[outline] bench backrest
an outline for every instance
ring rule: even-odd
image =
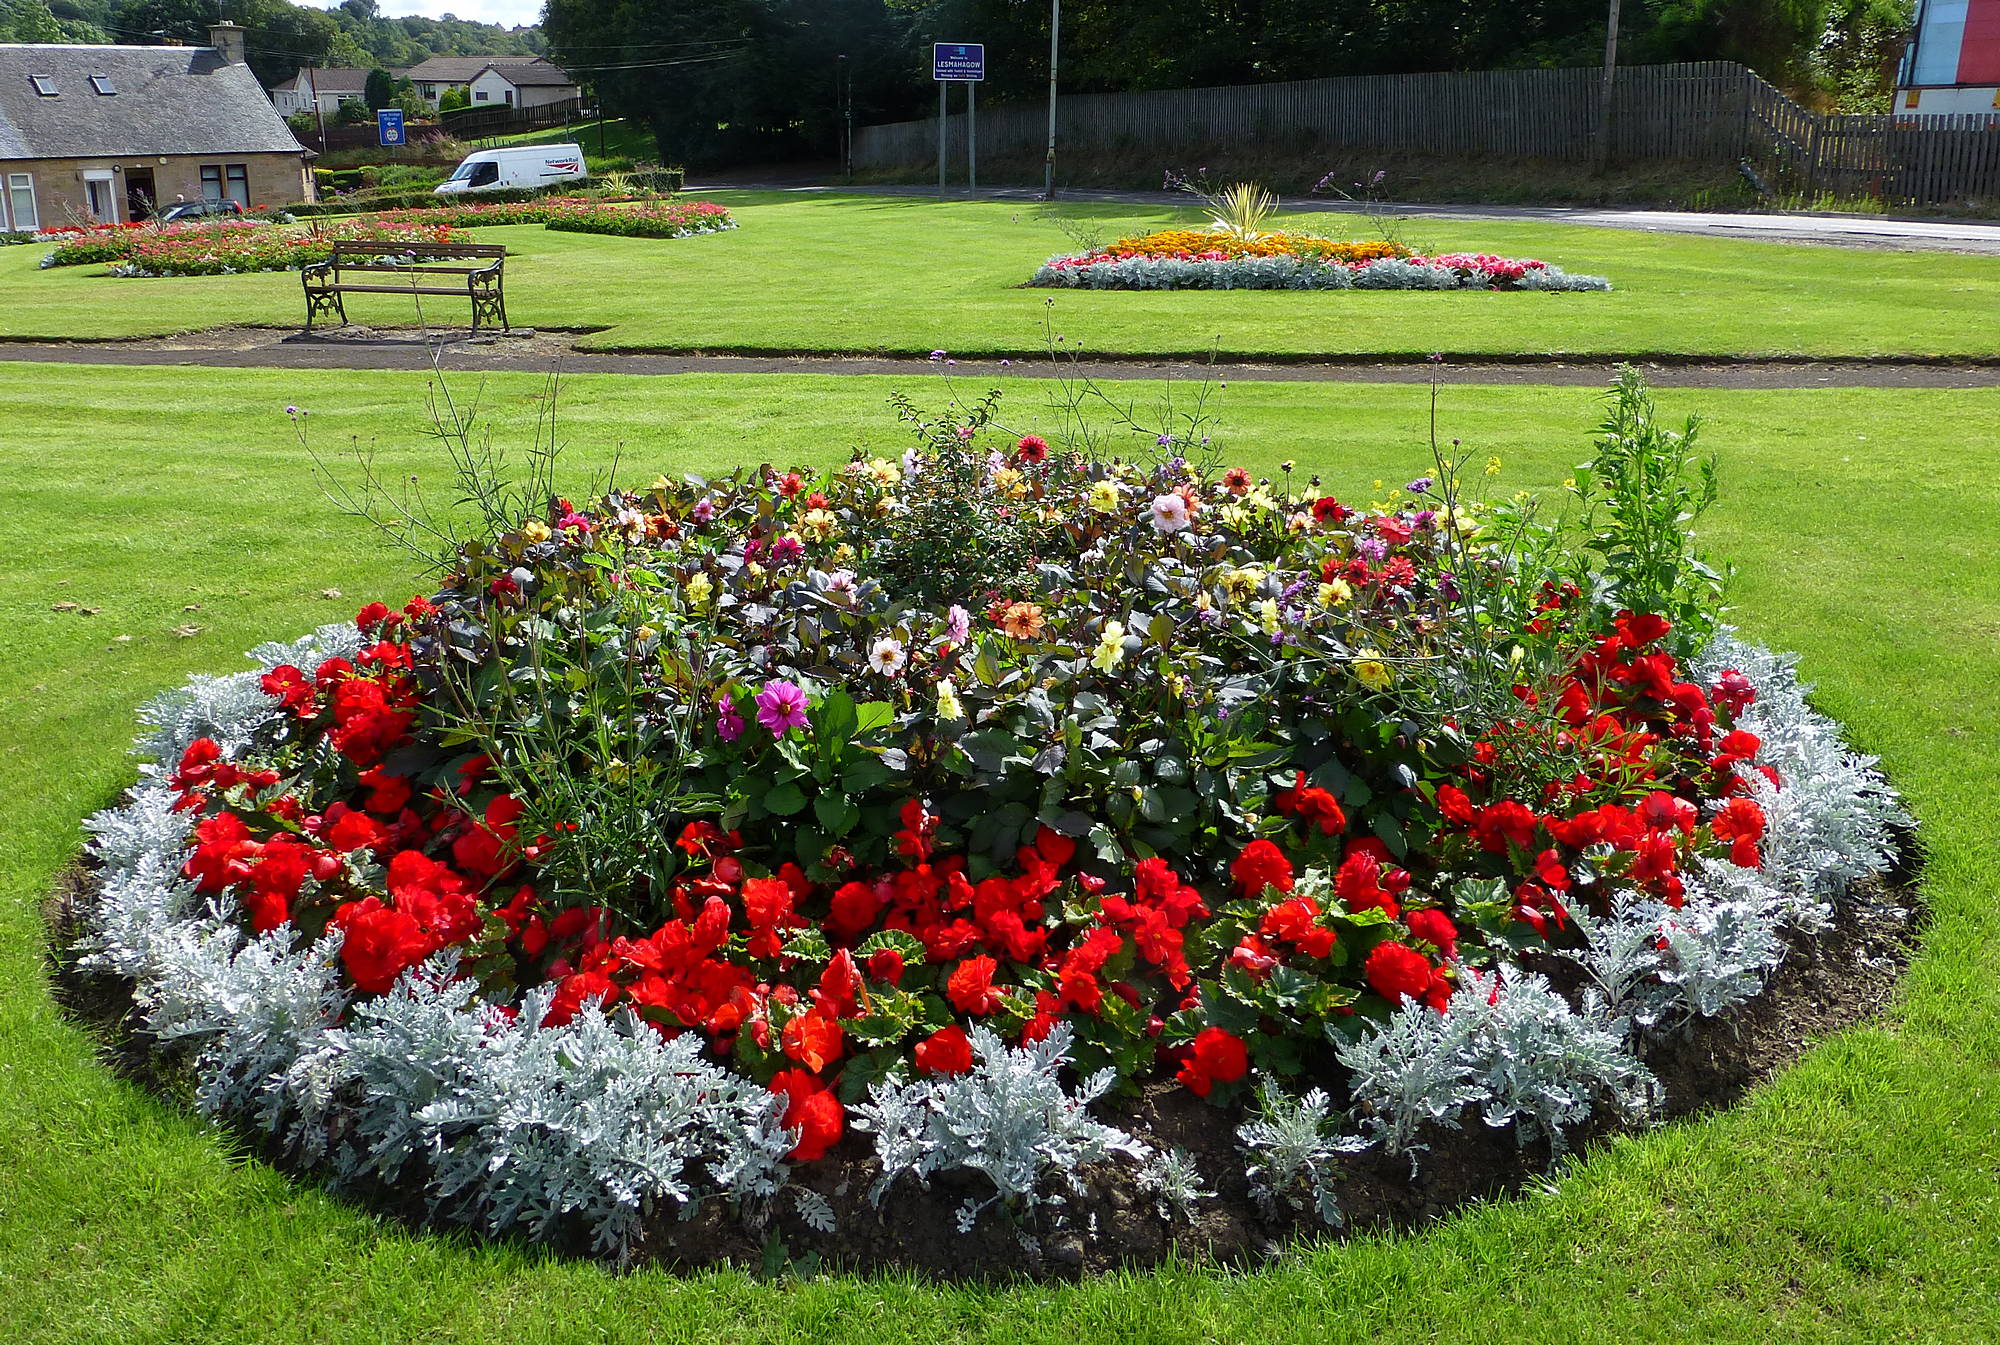
[[[411,258],[418,263],[436,261],[492,259],[505,258],[507,250],[504,245],[494,244],[338,240],[333,245],[331,259],[337,267],[344,262],[380,257]]]

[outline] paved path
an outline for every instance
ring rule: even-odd
[[[0,362],[47,362],[108,366],[195,366],[223,368],[562,373],[603,373],[662,376],[711,373],[937,376],[941,371],[966,380],[1012,377],[1047,378],[1058,372],[1049,360],[956,359],[949,366],[916,357],[768,356],[612,354],[578,351],[567,335],[545,332],[473,338],[461,333],[428,340],[415,333],[351,328],[309,336],[266,329],[231,328],[155,340],[78,343],[0,342]],[[1614,375],[1612,362],[1523,357],[1503,362],[1386,362],[1378,360],[1219,364],[1173,359],[1096,360],[1062,365],[1062,371],[1101,380],[1183,378],[1246,382],[1423,383],[1434,377],[1453,384],[1602,386]],[[1924,361],[1788,361],[1641,362],[1655,386],[1757,389],[1853,387],[1957,389],[2000,386],[2000,359],[1983,363]]]
[[[1845,214],[1730,214],[1593,207],[1529,207],[1398,203],[1388,208],[1392,215],[1408,219],[1489,219],[1555,223],[1743,239],[1915,251],[1951,251],[2000,256],[2000,224]],[[762,189],[811,194],[848,193],[918,197],[935,196],[935,191],[916,186],[840,186],[724,181],[693,185],[688,190]],[[1064,190],[1063,201],[1164,206],[1193,206],[1196,200],[1185,193]],[[1040,202],[1040,189],[1002,187],[968,193],[961,188],[950,193],[953,198]],[[1353,203],[1338,199],[1286,197],[1282,206],[1287,210],[1355,212]]]

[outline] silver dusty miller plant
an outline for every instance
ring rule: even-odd
[[[444,954],[403,978],[390,993],[356,1006],[352,1025],[328,1033],[321,1051],[301,1073],[299,1100],[356,1093],[363,1099],[352,1118],[356,1142],[341,1148],[335,1169],[343,1179],[397,1180],[413,1161],[427,1166],[433,1212],[498,1234],[516,1230],[541,1238],[574,1218],[594,1230],[599,1252],[617,1252],[655,1208],[689,1211],[707,1191],[766,1205],[787,1183],[785,1157],[797,1138],[782,1125],[782,1099],[741,1076],[705,1061],[693,1036],[665,1040],[628,1014],[606,1015],[592,1007],[562,1027],[540,1027],[554,991],[547,986],[530,993],[516,1016],[479,1002],[473,982],[456,978],[453,958]],[[302,1106],[303,1124],[324,1121]]]
[[[1513,1126],[1522,1145],[1542,1137],[1557,1154],[1565,1147],[1564,1131],[1607,1107],[1629,1120],[1645,1115],[1654,1104],[1658,1084],[1627,1046],[1624,1024],[1579,1013],[1540,976],[1503,966],[1494,978],[1468,978],[1452,996],[1447,1012],[1439,1013],[1415,1002],[1404,1004],[1378,1032],[1336,1044],[1335,1057],[1350,1070],[1354,1110],[1367,1132],[1390,1152],[1413,1151],[1422,1147],[1417,1136],[1426,1122],[1457,1129],[1466,1110],[1475,1111],[1490,1128]]]
[[[1298,1097],[1287,1093],[1272,1080],[1259,1079],[1256,1114],[1237,1128],[1237,1138],[1252,1161],[1247,1171],[1254,1195],[1267,1216],[1276,1218],[1281,1205],[1316,1215],[1326,1225],[1337,1228],[1343,1220],[1332,1177],[1340,1157],[1365,1151],[1371,1144],[1366,1138],[1340,1134],[1340,1119],[1326,1091],[1315,1088]]]
[[[1150,1149],[1124,1132],[1092,1119],[1086,1107],[1114,1086],[1116,1071],[1105,1069],[1085,1079],[1071,1092],[1060,1079],[1073,1035],[1068,1024],[1059,1024],[1042,1040],[1019,1048],[1009,1047],[987,1027],[976,1027],[969,1033],[976,1062],[971,1071],[952,1077],[911,1082],[881,1081],[852,1110],[856,1128],[873,1133],[881,1175],[869,1191],[876,1206],[905,1173],[923,1182],[940,1171],[965,1170],[985,1174],[996,1190],[992,1199],[970,1202],[958,1218],[967,1232],[986,1209],[998,1201],[1018,1210],[1066,1199],[1050,1187],[1053,1178],[1080,1192],[1079,1168],[1120,1155],[1142,1161]]]

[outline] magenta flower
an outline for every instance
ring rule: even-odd
[[[807,698],[805,692],[794,683],[784,680],[767,681],[755,697],[759,722],[775,737],[781,737],[791,729],[806,726]]]
[[[964,644],[968,638],[970,633],[970,615],[962,606],[954,605],[949,608],[947,616],[947,637],[952,644]]]
[[[723,741],[733,743],[740,737],[746,725],[732,698],[725,696],[718,699],[719,708],[716,723],[716,732]]]

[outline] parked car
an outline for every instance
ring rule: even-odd
[[[583,154],[578,144],[569,143],[482,150],[468,155],[445,181],[434,189],[436,194],[456,194],[517,188],[537,188],[564,181],[580,181],[588,177]]]
[[[204,199],[179,201],[166,206],[159,211],[157,218],[160,223],[182,222],[211,218],[241,215],[245,213],[243,205],[232,199]]]

